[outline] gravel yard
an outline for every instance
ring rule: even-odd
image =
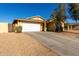
[[[49,49],[45,46],[41,44],[39,43],[41,42],[39,42],[30,36],[26,34],[22,33],[0,33],[0,55],[5,56],[3,55],[8,56],[32,56],[30,55],[34,56],[38,56],[41,55],[39,56],[46,55],[59,55],[57,54],[56,53],[56,52]]]

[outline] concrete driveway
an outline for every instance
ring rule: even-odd
[[[65,33],[60,33],[46,32],[28,32],[24,34],[27,34],[34,38],[40,42],[42,42],[40,43],[48,47],[49,49],[54,50],[59,54],[61,55],[68,56],[79,56],[79,34],[68,33],[64,32]]]

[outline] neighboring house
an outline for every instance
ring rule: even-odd
[[[65,23],[64,28],[64,30],[79,30],[79,23]]]
[[[0,33],[8,33],[8,23],[0,23]]]
[[[29,32],[34,31],[32,32],[41,31],[45,31],[46,29],[45,24],[46,26],[44,19],[42,17],[38,16],[34,16],[30,18],[21,19],[23,18],[17,19],[16,18],[13,22],[13,28],[14,32],[16,32],[16,28],[20,26],[22,27],[22,30],[20,31],[25,32]]]

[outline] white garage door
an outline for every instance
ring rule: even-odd
[[[27,23],[23,23],[22,28],[22,32],[29,32],[36,31],[40,31],[40,24]]]

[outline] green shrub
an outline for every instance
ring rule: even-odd
[[[22,26],[17,26],[19,27],[16,27],[15,31],[18,33],[21,33],[22,31]]]

